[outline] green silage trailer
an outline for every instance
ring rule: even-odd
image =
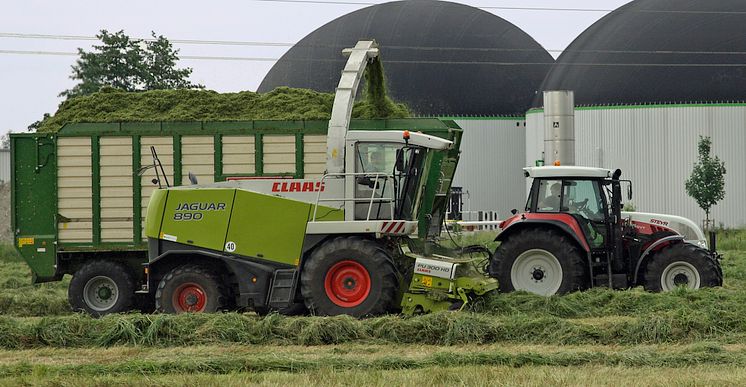
[[[200,183],[261,177],[321,178],[326,166],[327,121],[234,121],[221,122],[80,123],[67,125],[55,133],[11,134],[12,190],[12,225],[16,248],[31,268],[34,283],[57,281],[67,274],[74,276],[82,270],[94,270],[104,262],[114,262],[120,267],[126,267],[133,281],[132,292],[141,290],[144,279],[143,264],[147,262],[147,245],[143,227],[149,196],[158,185],[155,168],[143,169],[154,164],[150,147],[155,147],[166,176],[160,178],[160,184],[183,185],[190,184],[188,173],[196,175]],[[459,141],[462,132],[453,121],[424,118],[418,119],[352,120],[350,130],[408,130]],[[70,298],[78,297],[83,290],[70,287]],[[142,294],[139,304],[145,308],[149,305],[147,294]]]

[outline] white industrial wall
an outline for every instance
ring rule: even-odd
[[[454,179],[453,186],[461,187],[469,193],[469,203],[471,211],[497,211],[500,218],[505,218],[513,208],[522,208],[525,204],[524,176],[522,170],[525,157],[525,122],[523,118],[504,118],[456,119],[456,123],[464,130],[459,164]],[[464,201],[465,210],[467,205],[465,196]]]
[[[620,168],[623,172],[622,178],[631,179],[635,185],[633,203],[638,211],[665,213],[680,215],[701,223],[704,213],[685,192],[684,183],[690,174],[697,157],[697,143],[700,135],[712,137],[713,151],[726,165],[726,195],[724,200],[713,208],[711,218],[727,227],[740,227],[746,225],[746,173],[743,168],[746,158],[746,105],[722,105],[594,107],[576,107],[576,164],[581,165],[602,167],[611,169]],[[527,113],[526,165],[532,165],[534,160],[541,157],[543,146],[543,111],[535,110]]]
[[[0,183],[9,183],[11,179],[10,160],[10,149],[0,149]]]

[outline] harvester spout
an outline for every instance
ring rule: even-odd
[[[354,48],[343,49],[343,54],[349,56],[342,73],[336,92],[328,128],[327,151],[327,164],[326,169],[327,173],[344,173],[344,156],[346,135],[348,130],[353,106],[358,87],[369,60],[378,56],[379,52],[377,43],[371,39],[370,41],[358,41]]]

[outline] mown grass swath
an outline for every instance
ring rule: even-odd
[[[228,313],[209,315],[115,315],[97,319],[70,313],[66,301],[66,282],[31,286],[28,269],[11,249],[4,248],[0,271],[0,348],[77,347],[105,347],[121,345],[168,346],[226,343],[289,345],[322,345],[359,342],[450,345],[496,343],[575,344],[649,344],[715,340],[721,343],[738,342],[746,337],[746,242],[744,231],[725,233],[720,246],[728,247],[723,264],[726,281],[724,288],[691,291],[683,289],[663,294],[655,294],[636,289],[625,291],[594,290],[549,298],[522,293],[490,295],[474,303],[469,312],[435,314],[406,318],[395,315],[357,320],[349,317],[288,317],[272,315],[261,318],[253,314]]]
[[[406,318],[398,316],[389,316],[357,320],[348,316],[328,317],[288,317],[273,315],[262,318],[249,314],[177,315],[114,315],[96,319],[81,315],[35,318],[0,317],[0,347],[8,349],[46,347],[104,347],[120,345],[167,346],[225,343],[286,345],[322,345],[361,342],[380,343],[449,345],[494,343],[567,344],[646,344],[718,340],[722,342],[737,342],[746,336],[746,323],[738,313],[721,313],[711,310],[698,311],[692,306],[636,316],[619,316],[582,319],[523,313],[510,314],[460,313],[442,313]]]
[[[326,369],[367,371],[374,370],[409,370],[433,367],[496,366],[524,367],[533,366],[554,366],[569,367],[592,366],[657,367],[687,367],[699,365],[730,365],[736,367],[746,365],[746,351],[728,351],[717,345],[704,343],[679,348],[676,352],[663,351],[658,348],[632,347],[613,352],[582,349],[512,351],[474,348],[471,352],[427,349],[421,354],[400,354],[383,351],[371,355],[359,356],[356,351],[378,348],[354,348],[345,354],[344,347],[336,353],[327,352],[290,354],[284,353],[280,356],[266,352],[271,349],[262,347],[252,353],[219,353],[231,347],[217,347],[207,348],[215,352],[209,355],[201,354],[187,356],[132,358],[115,357],[114,362],[97,362],[85,364],[0,364],[0,377],[37,374],[61,376],[68,375],[84,376],[109,375],[144,375],[198,373],[225,374],[247,372],[270,372],[274,371],[301,373]],[[174,353],[178,354],[180,349],[174,349]]]

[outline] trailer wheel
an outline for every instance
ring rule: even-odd
[[[375,242],[357,237],[342,237],[328,241],[314,251],[306,263],[301,274],[301,292],[309,311],[317,315],[335,315],[346,314],[358,317],[385,313],[391,306],[397,291],[397,276],[390,257]]]
[[[490,262],[489,271],[491,276],[498,279],[499,291],[504,292],[510,292],[520,290],[546,296],[586,289],[588,285],[588,264],[582,257],[579,250],[571,240],[564,235],[551,230],[543,229],[527,229],[512,235],[498,247]]]
[[[219,277],[212,272],[198,265],[186,265],[172,269],[159,283],[155,296],[155,307],[157,312],[172,313],[199,312],[215,312],[223,308],[226,304],[227,289],[222,286]]]
[[[95,317],[99,317],[111,313],[125,312],[130,310],[134,299],[134,279],[126,266],[112,261],[94,261],[84,265],[74,274],[68,289],[68,299],[73,311],[83,311]]]
[[[692,244],[686,243],[678,243],[664,248],[650,258],[644,272],[644,286],[646,290],[656,292],[666,292],[681,286],[691,289],[697,289],[705,287],[722,286],[722,279],[717,261],[711,258],[708,251]]]

